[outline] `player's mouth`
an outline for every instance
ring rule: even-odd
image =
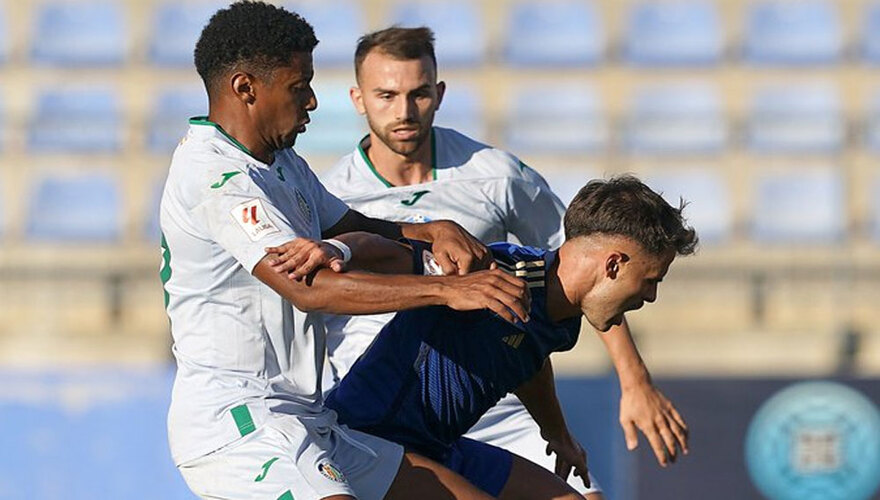
[[[298,133],[304,133],[306,130],[306,126],[309,122],[310,124],[310,119],[307,119],[299,125],[295,130]]]
[[[411,140],[415,139],[418,135],[419,131],[419,127],[400,127],[392,130],[392,135],[396,140],[405,141]]]

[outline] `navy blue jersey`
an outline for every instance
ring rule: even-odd
[[[512,324],[485,310],[463,312],[440,306],[422,308],[398,313],[382,330],[375,340],[326,400],[327,406],[337,411],[340,423],[394,441],[436,460],[445,460],[451,444],[470,429],[487,410],[538,372],[550,353],[572,349],[580,329],[580,317],[554,323],[547,317],[544,277],[556,257],[555,252],[505,243],[497,243],[489,246],[500,268],[528,281],[532,299],[530,322]],[[416,244],[413,251],[416,271],[421,272],[423,247]]]

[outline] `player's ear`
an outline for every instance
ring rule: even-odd
[[[436,86],[437,90],[437,103],[434,109],[439,109],[443,99],[444,95],[445,95],[446,85],[444,81],[439,81]]]
[[[605,276],[611,279],[616,279],[621,270],[622,266],[630,259],[627,255],[621,252],[616,251],[611,253],[606,257],[604,270],[605,272]]]
[[[349,92],[352,103],[359,114],[364,115],[366,112],[363,102],[363,95],[361,89],[357,86],[351,87]]]
[[[233,93],[238,99],[247,104],[253,104],[256,99],[256,93],[254,84],[255,80],[253,76],[244,72],[235,72],[230,78],[229,83]]]

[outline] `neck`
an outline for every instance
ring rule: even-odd
[[[369,147],[365,151],[376,172],[394,186],[401,186],[425,183],[433,180],[433,163],[432,134],[412,153],[408,155],[400,155],[389,148],[371,131]]]
[[[547,310],[548,316],[552,321],[557,322],[576,317],[582,316],[578,298],[573,292],[567,289],[565,276],[573,275],[568,265],[577,256],[572,254],[570,246],[564,244],[559,249],[555,260],[548,272],[545,279]]]
[[[216,124],[229,136],[246,148],[248,154],[260,161],[266,164],[271,164],[274,160],[274,149],[261,138],[255,127],[252,126],[248,117],[239,113],[232,112],[223,107],[213,108],[209,111],[208,120]]]

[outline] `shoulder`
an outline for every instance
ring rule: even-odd
[[[499,242],[488,245],[496,262],[503,267],[505,265],[512,266],[515,268],[523,267],[524,263],[543,263],[546,253],[545,249],[534,247],[517,245],[512,243],[504,242]]]
[[[460,174],[472,177],[517,178],[523,178],[523,169],[527,167],[513,154],[478,141],[455,130],[441,127],[434,127],[434,131],[438,149],[443,158],[438,158],[438,162],[442,162],[437,168],[456,167]]]
[[[200,203],[202,199],[214,193],[219,193],[231,186],[236,185],[240,186],[248,182],[247,177],[248,165],[245,160],[224,154],[223,149],[214,145],[207,141],[187,141],[179,146],[174,152],[169,171],[167,184],[174,187],[174,191],[181,200],[193,205]]]
[[[373,192],[376,188],[376,178],[372,173],[368,173],[367,167],[359,164],[360,152],[356,150],[339,159],[333,166],[321,174],[320,178],[326,189],[341,199],[354,197]]]

